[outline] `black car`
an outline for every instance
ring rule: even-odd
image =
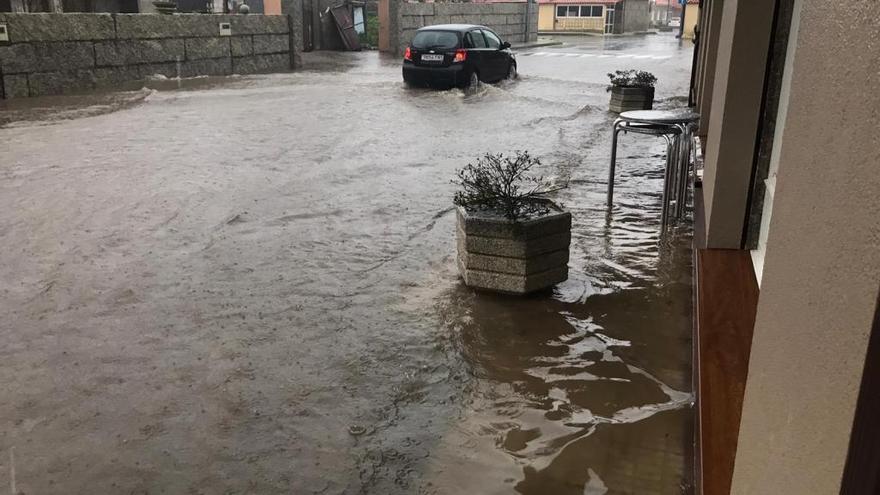
[[[474,87],[479,82],[494,82],[507,78],[514,79],[517,74],[516,60],[509,43],[502,41],[498,35],[485,26],[456,24],[448,24],[423,27],[417,31],[410,45],[405,50],[402,72],[404,80],[408,85]]]

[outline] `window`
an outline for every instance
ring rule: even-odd
[[[470,48],[487,48],[486,42],[480,30],[476,30],[466,33],[467,47]]]
[[[603,17],[603,7],[600,5],[560,5],[556,7],[556,17],[578,17],[582,18],[599,17]]]
[[[446,31],[418,31],[412,41],[412,47],[419,49],[450,49],[458,47],[459,41],[457,33]]]
[[[487,43],[489,48],[496,49],[500,49],[501,41],[495,34],[490,31],[483,31],[484,36],[485,35]]]

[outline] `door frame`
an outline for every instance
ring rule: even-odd
[[[615,8],[606,6],[604,12],[605,16],[604,28],[604,34],[612,34],[614,29],[615,15]]]

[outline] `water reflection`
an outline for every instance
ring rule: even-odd
[[[594,291],[585,298],[571,298],[564,287],[554,295],[545,293],[518,299],[476,292],[460,286],[453,290],[445,307],[447,321],[455,322],[455,345],[468,365],[473,379],[470,412],[461,426],[470,437],[492,442],[521,472],[512,487],[522,494],[643,493],[679,493],[688,490],[690,465],[688,441],[691,427],[689,308],[690,281],[675,278],[686,266],[686,235],[660,244],[650,276],[640,275],[632,277],[639,283],[628,290]],[[601,281],[595,278],[590,283],[601,287]],[[487,489],[500,485],[486,481]]]
[[[684,395],[690,388],[690,269],[685,244],[658,240],[661,145],[642,140],[625,143],[613,216],[605,221],[604,193],[611,115],[603,110],[608,98],[602,87],[537,74],[466,97],[456,92],[407,92],[400,82],[399,67],[361,53],[350,71],[312,71],[228,79],[221,85],[169,91],[138,90],[101,97],[64,97],[3,104],[2,196],[4,239],[16,247],[0,266],[6,287],[2,393],[27,399],[6,403],[0,414],[10,419],[3,437],[16,440],[22,490],[32,493],[70,492],[81,486],[98,486],[97,492],[322,493],[677,493],[687,474],[690,412]],[[502,298],[462,288],[454,275],[454,218],[448,214],[454,170],[486,151],[509,151],[525,146],[543,159],[547,176],[569,177],[573,186],[558,197],[575,214],[569,280],[551,292],[528,298]]]

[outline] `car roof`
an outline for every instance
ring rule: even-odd
[[[437,24],[439,25],[434,25],[422,27],[417,31],[426,31],[435,30],[450,31],[465,32],[475,28],[488,29],[486,26],[469,24]]]

